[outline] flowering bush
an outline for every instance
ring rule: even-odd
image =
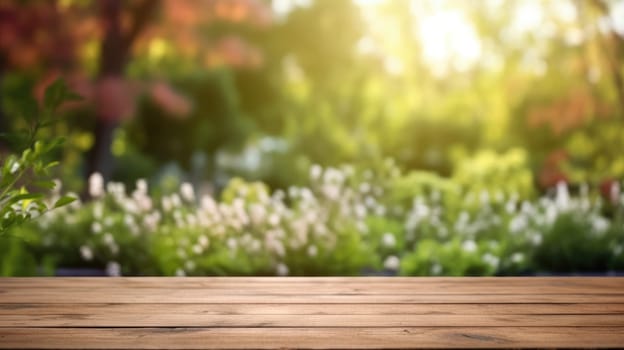
[[[108,274],[153,275],[350,275],[381,272],[411,275],[479,275],[560,272],[600,271],[624,268],[624,197],[615,185],[607,202],[584,186],[573,197],[566,185],[560,184],[553,193],[534,200],[515,194],[478,192],[426,173],[402,175],[391,161],[382,166],[361,171],[353,167],[331,168],[311,167],[308,185],[271,192],[263,183],[233,179],[217,198],[209,194],[198,194],[191,184],[185,183],[175,192],[160,196],[151,196],[146,180],[139,180],[131,192],[118,182],[105,184],[99,174],[92,175],[89,182],[91,201],[84,203],[78,201],[44,215],[25,231],[40,232],[39,241],[32,251],[40,260],[44,257],[57,265],[105,267]]]

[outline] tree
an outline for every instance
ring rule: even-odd
[[[0,50],[7,59],[1,63],[0,74],[7,70],[27,72],[43,77],[42,82],[50,82],[55,75],[63,75],[94,108],[93,145],[87,156],[86,176],[97,171],[109,180],[113,167],[113,158],[110,151],[114,131],[124,119],[134,115],[137,97],[145,92],[162,108],[173,114],[187,114],[190,110],[190,103],[166,82],[167,74],[155,66],[138,74],[128,74],[133,62],[142,62],[144,57],[152,55],[159,45],[170,47],[183,64],[211,69],[221,65],[243,66],[258,63],[258,52],[248,48],[245,42],[221,33],[214,37],[207,37],[205,28],[223,23],[251,22],[261,26],[271,21],[264,2],[253,0],[200,0],[196,1],[150,0],[121,1],[116,0],[45,2],[15,0],[0,3],[1,35]]]

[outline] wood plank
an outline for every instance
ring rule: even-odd
[[[242,278],[16,278],[0,279],[0,348],[351,348],[370,348],[509,347],[516,348],[557,347],[618,347],[624,345],[624,278],[389,278],[385,277],[343,278]]]
[[[270,304],[297,303],[417,303],[448,303],[452,304],[463,303],[597,303],[624,303],[624,295],[618,294],[523,294],[521,290],[514,294],[488,294],[486,290],[481,294],[424,294],[374,295],[341,293],[303,294],[277,294],[261,293],[251,289],[242,290],[237,293],[222,293],[209,289],[164,289],[144,288],[140,290],[122,288],[78,289],[74,288],[60,289],[46,289],[42,290],[14,288],[0,288],[0,303],[72,303],[76,304],[87,303],[161,303],[165,297],[169,303],[266,303]]]
[[[134,278],[4,278],[0,284],[4,288],[39,288],[43,289],[76,287],[85,288],[119,287],[136,289],[143,288],[165,288],[173,285],[185,289],[206,288],[226,290],[236,290],[251,288],[261,291],[288,291],[297,290],[303,293],[312,288],[321,292],[328,291],[370,293],[385,293],[392,290],[396,293],[408,292],[412,294],[427,293],[463,294],[482,291],[487,288],[489,294],[504,294],[521,289],[527,293],[543,293],[544,289],[554,293],[624,293],[624,278],[605,278],[601,277],[591,278],[563,277],[553,278],[529,277],[475,278],[421,278],[383,277],[366,277],[344,278],[339,277],[285,278],[256,277],[208,278],[152,278],[148,277]]]
[[[478,315],[482,314],[499,315],[577,315],[624,314],[624,303],[616,304],[554,304],[550,303],[534,304],[183,304],[165,303],[149,304],[121,303],[91,304],[43,304],[0,304],[0,317],[8,317],[14,315],[34,316],[45,315],[55,315],[67,313],[84,315],[95,314],[108,314],[115,315],[122,313],[149,315],[159,314],[202,315]]]
[[[340,285],[332,286],[320,286],[308,285],[304,286],[270,287],[248,285],[221,287],[185,288],[171,284],[160,286],[137,288],[126,286],[119,286],[77,287],[69,284],[64,288],[37,288],[6,286],[0,286],[0,295],[4,294],[19,293],[23,291],[28,291],[57,293],[61,291],[69,291],[73,293],[81,293],[96,290],[117,291],[115,292],[148,294],[157,291],[185,290],[191,293],[202,293],[209,292],[214,294],[231,295],[246,295],[250,294],[263,295],[315,295],[319,294],[334,295],[369,295],[373,296],[380,295],[427,295],[431,294],[446,295],[480,294],[491,295],[524,294],[531,295],[570,294],[583,295],[610,295],[624,297],[624,289],[588,288],[545,288],[517,287],[481,288],[477,286],[456,286],[439,291],[434,288],[430,290],[424,289],[413,290],[408,287],[400,288],[391,286],[379,286],[375,285],[354,287]]]
[[[67,310],[63,313],[39,315],[0,315],[0,327],[74,327],[78,328],[89,327],[208,327],[279,328],[304,327],[308,328],[329,327],[375,327],[379,328],[396,327],[592,327],[604,326],[613,327],[624,327],[624,315],[572,315],[412,315],[281,315],[223,315],[151,313],[144,312],[112,314],[108,312],[97,314],[87,314],[76,308]]]
[[[2,283],[20,283],[24,282],[41,283],[65,283],[70,280],[74,283],[81,283],[116,282],[126,284],[150,284],[155,283],[160,284],[173,282],[187,284],[199,283],[203,284],[224,283],[286,283],[290,284],[297,283],[366,283],[389,282],[415,284],[440,283],[470,283],[499,284],[499,282],[528,284],[577,283],[588,284],[597,283],[602,284],[621,283],[624,277],[599,276],[595,277],[562,276],[542,277],[538,276],[524,277],[503,276],[499,277],[438,277],[364,276],[341,277],[337,276],[281,277],[260,276],[254,277],[240,277],[236,276],[226,277],[213,276],[201,277],[156,277],[145,276],[141,277],[2,277]]]
[[[417,328],[403,327],[397,328],[187,328],[0,328],[0,348],[7,349],[52,349],[56,348],[79,349],[122,349],[131,348],[154,349],[158,348],[181,349],[266,349],[285,348],[318,349],[323,348],[348,349],[457,348],[562,348],[567,347],[582,348],[620,347],[624,342],[624,327],[530,327],[494,327],[490,328],[470,327]]]
[[[161,290],[182,289],[192,291],[208,291],[220,294],[248,294],[252,292],[258,294],[281,295],[297,294],[301,295],[310,294],[347,294],[370,295],[405,295],[438,294],[444,295],[475,294],[485,293],[489,295],[506,294],[520,294],[534,295],[557,294],[575,294],[579,295],[606,294],[624,296],[624,286],[620,288],[577,287],[521,287],[501,286],[492,288],[473,285],[459,286],[455,285],[448,287],[437,286],[427,289],[422,286],[418,288],[412,288],[408,285],[386,285],[354,286],[343,285],[329,286],[302,285],[298,286],[266,286],[248,285],[214,286],[199,288],[185,288],[181,286],[174,288],[175,284],[147,287],[134,288],[129,286],[118,286],[114,285],[91,287],[74,286],[69,284],[64,288],[46,288],[40,287],[36,288],[7,286],[0,286],[0,295],[3,291],[20,290],[68,290],[80,292],[96,289],[103,289],[134,290],[148,293],[155,290]]]

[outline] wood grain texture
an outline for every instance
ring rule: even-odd
[[[339,349],[466,348],[614,348],[622,347],[624,328],[618,327],[585,328],[563,327],[488,327],[402,327],[400,328],[93,328],[14,328],[2,329],[0,336],[0,348],[83,349],[254,349]]]
[[[27,290],[23,291],[13,290],[0,290],[0,303],[44,303],[48,304],[59,303],[65,304],[70,303],[78,304],[87,303],[159,303],[163,301],[163,296],[167,296],[167,302],[180,304],[189,303],[224,304],[250,303],[259,304],[279,304],[288,303],[323,304],[369,303],[388,304],[424,304],[435,303],[458,304],[475,304],[487,302],[491,304],[510,303],[522,304],[529,303],[623,303],[624,295],[606,294],[516,294],[460,294],[446,295],[442,294],[386,295],[364,295],[355,293],[333,294],[326,293],[316,294],[268,294],[260,292],[254,292],[252,288],[243,293],[220,293],[213,291],[170,289],[153,289],[136,293],[128,289],[120,290],[112,289],[85,290],[68,288],[67,290]]]
[[[69,287],[82,288],[168,288],[226,290],[240,290],[252,286],[257,290],[286,291],[294,289],[299,293],[314,293],[327,291],[338,292],[346,292],[353,291],[365,294],[406,291],[412,294],[422,293],[427,294],[435,293],[454,294],[477,293],[487,292],[491,294],[508,294],[522,289],[523,294],[534,293],[582,293],[611,292],[623,295],[624,278],[584,277],[462,277],[461,289],[457,288],[457,278],[447,277],[428,277],[415,280],[410,277],[269,277],[143,277],[139,278],[117,277],[113,278],[93,277],[83,277],[3,278],[0,287],[33,288],[58,288],[65,289]]]
[[[0,348],[13,349],[27,348],[180,349],[306,348],[310,349],[395,348],[535,348],[624,347],[624,278],[385,278],[381,277],[263,278],[254,277],[212,278],[147,278],[0,278]]]

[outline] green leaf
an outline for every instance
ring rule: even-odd
[[[44,97],[44,105],[47,110],[52,111],[56,109],[62,102],[69,101],[74,101],[82,99],[82,97],[72,92],[67,86],[65,82],[62,78],[58,78],[46,89]]]
[[[60,164],[59,163],[58,161],[53,161],[49,163],[44,166],[44,170],[45,168],[46,170],[56,166]]]
[[[39,199],[44,197],[44,195],[40,193],[21,193],[23,194],[19,194],[12,197],[8,200],[7,205],[9,205],[17,202],[23,200],[28,200]]]
[[[55,208],[61,207],[71,203],[75,201],[77,198],[69,196],[63,196],[55,202],[54,207]]]
[[[37,193],[21,193],[23,194],[12,195],[4,199],[5,202],[1,204],[3,209],[0,212],[0,216],[4,218],[4,214],[11,209],[11,205],[18,202],[22,200],[29,200],[40,199],[44,197],[43,194]]]
[[[34,183],[37,187],[45,189],[50,190],[54,189],[56,187],[56,183],[53,181],[37,181]]]
[[[61,79],[56,79],[52,84],[48,86],[45,92],[44,99],[44,105],[46,109],[53,110],[57,108],[59,104],[63,101],[63,97],[68,89],[67,88],[64,81]]]
[[[18,111],[17,110],[18,115],[28,121],[32,121],[38,118],[39,114],[39,105],[36,99],[31,95],[25,95],[27,96],[22,96],[18,99],[17,103]]]
[[[46,120],[41,122],[39,125],[40,128],[44,128],[58,123],[62,120],[59,119],[48,119]]]

